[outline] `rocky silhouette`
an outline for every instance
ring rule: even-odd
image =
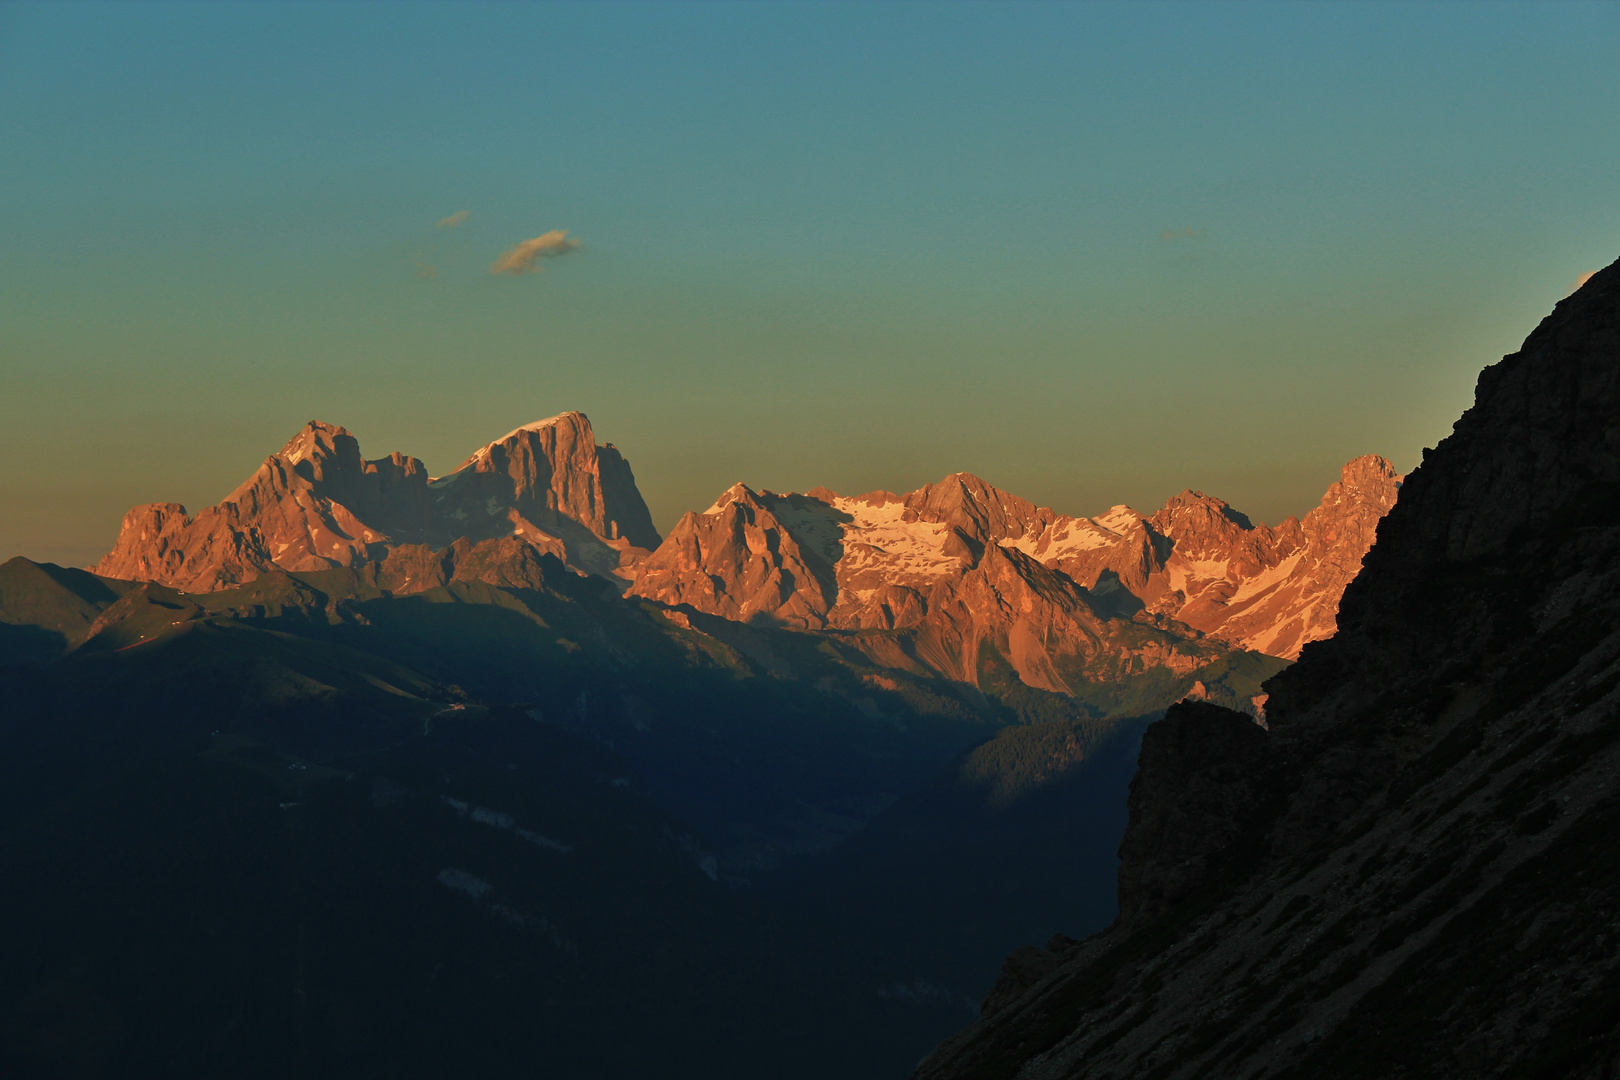
[[[1474,404],[1409,478],[1342,602],[1337,635],[1306,647],[1297,664],[1267,682],[1269,730],[1204,702],[1177,705],[1145,734],[1121,854],[1118,919],[1108,931],[1080,942],[1062,937],[1012,956],[978,1023],[946,1042],[916,1070],[918,1078],[1525,1076],[1610,1077],[1620,1068],[1620,973],[1614,928],[1620,920],[1620,789],[1620,263],[1561,302],[1515,353],[1481,372]]]

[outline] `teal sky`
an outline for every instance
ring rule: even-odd
[[[1268,522],[1309,509],[1348,457],[1379,451],[1407,470],[1469,403],[1477,369],[1513,349],[1581,274],[1620,257],[1620,3],[1587,4],[447,4],[0,4],[0,552],[84,565],[110,546],[124,510],[141,501],[217,502],[311,417],[347,425],[372,458],[398,448],[445,472],[479,445],[526,421],[577,408],[628,455],[661,530],[738,479],[756,487],[908,490],[960,469],[1063,512],[1094,514],[1122,500],[1149,511],[1182,487],[1201,488]],[[529,275],[491,274],[503,251],[557,229],[582,246]]]

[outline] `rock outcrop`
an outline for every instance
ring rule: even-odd
[[[597,446],[587,417],[574,412],[524,426],[481,448],[451,474],[432,480],[419,460],[396,453],[377,460],[363,460],[355,437],[341,427],[313,420],[226,499],[192,517],[177,503],[156,503],[136,507],[127,514],[114,548],[92,569],[101,577],[155,582],[187,592],[205,592],[240,585],[273,568],[294,572],[358,566],[383,560],[403,544],[437,547],[509,537],[585,571],[611,576],[629,568],[660,542],[627,462],[613,445]]]
[[[1102,934],[1015,957],[982,1018],[922,1062],[918,1078],[1235,1077],[1610,1077],[1620,1070],[1620,878],[1614,837],[1620,834],[1620,263],[1560,303],[1517,352],[1481,373],[1474,405],[1409,478],[1342,602],[1336,636],[1306,646],[1298,663],[1267,683],[1269,731],[1207,704],[1178,704],[1145,738],[1121,860],[1118,921]]]
[[[1268,740],[1266,731],[1249,716],[1205,702],[1185,701],[1144,732],[1137,775],[1133,778],[1128,800],[1130,819],[1122,847],[1118,887],[1121,900],[1117,929],[1125,933],[1155,921],[1200,889],[1228,860],[1247,828],[1268,810],[1264,763]]]
[[[1146,522],[1153,534],[1171,541],[1160,575],[1151,575],[1140,594],[1151,607],[1230,643],[1273,655],[1296,659],[1305,644],[1330,637],[1335,633],[1340,596],[1361,569],[1362,559],[1373,543],[1378,524],[1395,503],[1403,481],[1386,459],[1372,454],[1348,462],[1317,506],[1300,519],[1288,518],[1276,527],[1256,526],[1222,502],[1191,491],[1176,497]]]

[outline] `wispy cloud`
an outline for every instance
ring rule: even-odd
[[[1573,291],[1577,291],[1581,288],[1594,276],[1597,271],[1593,270],[1582,273],[1577,277]]]
[[[1178,229],[1162,231],[1158,238],[1161,241],[1171,241],[1196,238],[1204,234],[1205,229],[1196,229],[1189,227]]]
[[[565,230],[552,230],[534,238],[521,242],[501,255],[489,269],[492,274],[518,275],[538,272],[543,268],[537,264],[538,259],[566,255],[580,247],[578,241],[568,237]]]
[[[470,210],[461,210],[437,222],[436,228],[443,229],[453,229],[458,227],[466,221],[470,216]]]
[[[416,268],[416,276],[423,278],[436,278],[438,274],[437,269],[427,261],[426,256],[421,252],[417,252],[413,257],[413,263]]]

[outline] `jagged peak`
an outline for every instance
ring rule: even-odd
[[[917,498],[930,505],[947,505],[953,496],[965,498],[977,504],[1002,506],[1013,505],[1034,509],[1034,504],[1003,489],[998,488],[975,474],[968,472],[956,472],[946,476],[936,483],[926,485],[907,498]]]
[[[722,493],[709,508],[701,512],[700,516],[708,516],[719,513],[727,506],[735,502],[754,504],[758,502],[758,493],[754,491],[743,482],[739,481]]]
[[[930,487],[938,489],[954,486],[976,497],[989,493],[1006,494],[977,475],[970,472],[961,471],[949,474]]]
[[[312,431],[334,435],[349,435],[350,433],[342,426],[318,419],[311,419],[300,429],[299,436]]]
[[[1341,482],[1350,486],[1361,486],[1368,483],[1392,483],[1398,487],[1404,481],[1404,477],[1396,472],[1392,462],[1378,454],[1367,454],[1350,460],[1341,468]]]
[[[497,444],[506,442],[525,433],[536,432],[562,424],[582,429],[586,432],[592,431],[589,419],[584,413],[576,410],[571,410],[557,415],[528,423],[515,428],[500,438],[486,445],[485,449]]]
[[[1213,496],[1209,496],[1198,490],[1187,488],[1167,500],[1166,507],[1173,507],[1197,505],[1225,508],[1229,505],[1223,500]]]
[[[1236,510],[1223,500],[1193,489],[1186,489],[1168,500],[1163,508],[1148,520],[1161,532],[1172,536],[1178,522],[1209,521],[1218,518],[1241,529],[1249,530],[1255,527],[1251,520],[1244,514]]]
[[[442,543],[463,534],[479,541],[491,533],[519,535],[537,546],[565,549],[570,565],[604,575],[617,569],[632,548],[651,550],[660,542],[625,458],[616,451],[597,447],[584,413],[567,412],[517,427],[503,437],[508,447],[430,481],[420,460],[397,452],[371,461],[362,460],[356,437],[336,424],[312,419],[217,505],[191,519],[179,504],[150,504],[127,513],[114,548],[97,566],[112,576],[151,578],[182,587],[209,589],[249,579],[272,565],[294,570],[373,562],[378,544]]]
[[[1147,520],[1147,516],[1126,504],[1118,504],[1109,508],[1106,512],[1090,519],[1096,524],[1113,532],[1121,534]]]
[[[431,480],[433,484],[448,482],[464,470],[489,457],[495,447],[514,442],[524,436],[559,427],[569,428],[578,433],[582,441],[588,442],[594,447],[594,433],[588,418],[582,411],[567,411],[560,414],[525,424],[511,430],[504,435],[481,446],[451,472]]]
[[[346,429],[341,426],[316,419],[308,421],[275,455],[292,465],[314,456],[319,450],[331,450],[335,441],[339,437],[354,438]]]

